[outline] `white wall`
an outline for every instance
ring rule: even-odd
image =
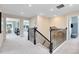
[[[57,16],[49,18],[44,16],[39,16],[35,17],[32,17],[30,20],[30,27],[32,27],[36,26],[41,33],[49,39],[50,37],[50,31],[49,30],[51,26],[55,26],[59,28],[63,28],[63,29],[67,27],[67,20],[65,16]]]
[[[38,16],[37,19],[37,25],[35,26],[37,26],[39,31],[45,36],[49,39],[49,38],[50,32],[49,34],[50,30],[49,32],[50,24],[50,19],[49,21],[48,17],[42,16]]]
[[[23,23],[24,19],[23,19],[21,16],[19,25],[20,27],[20,36],[23,37],[23,31],[24,33],[23,28],[24,30]]]
[[[37,16],[33,17],[31,17],[29,21],[29,27],[31,28],[36,27],[37,21]]]
[[[34,17],[30,17],[32,18],[29,20],[29,27],[33,28],[31,27],[37,27],[38,31],[40,31],[42,34],[48,38],[49,38],[49,29],[50,25],[49,20],[47,17],[43,16],[38,16]]]
[[[64,16],[54,16],[56,17],[52,17],[51,20],[51,25],[49,26],[56,26],[58,28],[62,28],[63,29],[67,27],[67,18]]]

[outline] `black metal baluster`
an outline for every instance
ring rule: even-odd
[[[36,27],[34,27],[34,45],[36,45]]]
[[[51,41],[52,41],[51,36],[51,32],[52,30],[50,26],[50,42],[49,52],[52,53],[53,51],[52,52],[53,47],[53,43]]]
[[[29,37],[29,27],[28,30],[28,40],[30,40]]]

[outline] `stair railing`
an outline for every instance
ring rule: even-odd
[[[40,31],[37,30],[37,27],[32,28],[34,29],[34,45],[36,45],[36,38],[37,36],[36,36],[36,32],[38,33],[47,41],[51,44],[49,45],[49,53],[52,53],[53,51],[52,50],[53,50],[53,44],[51,38],[50,38],[50,40],[46,38]],[[31,40],[29,39],[29,35],[30,34],[28,29],[28,40]],[[44,45],[45,41],[43,42]],[[50,32],[50,35],[51,35],[51,32]],[[51,31],[51,29],[50,30]],[[51,36],[50,36],[51,37]]]

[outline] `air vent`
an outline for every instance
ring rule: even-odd
[[[59,9],[60,9],[64,7],[64,4],[61,4],[56,7]]]

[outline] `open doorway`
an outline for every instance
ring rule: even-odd
[[[23,23],[23,31],[24,37],[27,37],[28,36],[28,32],[29,24],[29,20],[24,20]]]
[[[19,19],[13,18],[6,18],[6,39],[11,39],[15,38],[20,35],[20,32],[19,27],[20,29],[19,22],[20,22]],[[17,31],[18,29],[18,33]]]

